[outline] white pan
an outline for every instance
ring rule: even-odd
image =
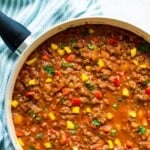
[[[148,42],[150,43],[150,35],[142,30],[128,23],[118,20],[110,18],[97,17],[83,18],[76,19],[70,20],[55,26],[51,28],[36,39],[30,41],[30,32],[24,27],[16,22],[15,22],[0,12],[0,23],[1,21],[0,30],[0,34],[9,48],[13,51],[19,55],[19,57],[17,61],[16,62],[14,69],[11,74],[7,87],[5,103],[5,107],[6,121],[9,134],[11,140],[15,149],[18,150],[23,150],[20,146],[17,141],[17,137],[15,133],[15,130],[12,119],[11,106],[12,95],[13,93],[15,82],[19,72],[24,64],[24,63],[30,54],[40,45],[49,38],[58,33],[68,28],[82,25],[87,24],[103,24],[121,28],[130,31],[143,38]]]

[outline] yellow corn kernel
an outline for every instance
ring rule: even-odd
[[[52,148],[52,144],[49,142],[45,142],[44,145],[44,147],[48,149],[51,148]]]
[[[57,52],[59,55],[59,56],[63,56],[65,53],[66,52],[62,49],[58,49]]]
[[[123,88],[122,93],[123,96],[128,97],[129,95],[129,90],[127,88]]]
[[[92,111],[90,107],[86,107],[85,109],[86,113],[91,113]]]
[[[85,66],[85,68],[88,72],[89,71],[91,70],[91,66]]]
[[[11,105],[12,107],[16,108],[19,104],[20,103],[16,100],[12,100]]]
[[[119,139],[118,138],[114,140],[115,145],[120,146],[122,145]]]
[[[142,64],[141,63],[140,68],[144,69],[148,67],[147,66],[146,64]]]
[[[146,118],[143,118],[142,121],[143,126],[148,126],[148,123]]]
[[[115,126],[118,131],[122,130],[121,129],[121,124],[116,124]]]
[[[69,48],[71,47],[66,47],[68,46],[64,47],[64,50],[67,52],[65,53],[69,53],[68,54],[72,52],[73,51]]]
[[[45,82],[48,83],[52,82],[52,79],[51,78],[47,78]]]
[[[136,60],[133,60],[133,62],[137,67],[139,64],[140,63]]]
[[[150,130],[148,129],[146,133],[148,135],[150,135]]]
[[[136,55],[137,51],[138,50],[134,47],[135,48],[132,48],[130,52],[131,52],[131,57],[134,57]]]
[[[71,121],[68,120],[66,123],[67,129],[75,129],[75,124]]]
[[[113,114],[109,112],[108,112],[106,116],[107,118],[107,119],[111,120],[113,118]]]
[[[114,148],[114,144],[113,143],[111,140],[106,141],[108,142],[109,148],[109,149],[113,149]]]
[[[87,81],[88,80],[88,76],[86,74],[82,73],[81,76],[81,80],[83,81]]]
[[[105,66],[104,61],[101,59],[99,59],[97,63],[100,68],[101,66],[101,68]]]
[[[72,150],[78,150],[78,147],[77,146],[73,146]]]
[[[17,140],[20,146],[23,147],[24,147],[24,143],[22,139],[20,138],[17,139]]]
[[[110,54],[107,52],[103,50],[102,52],[101,50],[101,55],[102,57],[107,59],[108,57],[109,59]]]
[[[55,114],[52,112],[51,111],[48,115],[51,120],[55,120],[56,118]]]
[[[136,112],[134,111],[129,111],[128,115],[133,118],[137,117],[136,116]]]
[[[72,113],[76,114],[80,113],[80,107],[79,106],[75,106],[73,107],[72,108]]]
[[[95,32],[94,29],[90,28],[89,29],[89,34],[93,34]]]
[[[26,62],[27,65],[31,65],[37,61],[37,58],[33,58],[27,61]]]
[[[29,80],[28,84],[29,86],[36,85],[36,80],[34,79],[30,80]]]
[[[137,116],[141,119],[142,119],[144,115],[144,111],[140,110],[139,109]]]
[[[13,117],[14,123],[19,125],[20,124],[23,122],[23,116],[17,113],[15,113]]]
[[[51,43],[51,49],[53,50],[57,50],[58,49],[58,45],[53,43]]]

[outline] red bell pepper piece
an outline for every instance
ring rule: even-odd
[[[73,54],[71,54],[66,57],[66,61],[71,62],[73,62],[75,59],[75,55]]]
[[[98,38],[97,37],[93,37],[93,41],[96,43],[98,43]]]
[[[94,93],[96,98],[101,99],[102,97],[102,95],[101,91],[95,91]]]
[[[114,81],[113,81],[115,86],[118,87],[120,84],[120,80],[119,76],[115,76],[117,77],[114,77]]]
[[[109,39],[109,44],[116,44],[117,42],[117,40],[113,37]]]
[[[50,60],[49,56],[46,54],[45,53],[42,57],[43,60],[48,61]]]
[[[146,94],[150,95],[150,86],[146,88],[145,91]]]
[[[55,71],[55,75],[60,76],[62,76],[62,72],[60,71]]]
[[[72,106],[79,106],[81,104],[81,100],[79,98],[75,98],[73,99],[72,100]]]
[[[29,91],[27,92],[26,92],[25,96],[31,96],[35,94],[35,92],[33,91]]]

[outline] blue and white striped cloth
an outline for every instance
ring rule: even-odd
[[[48,0],[0,0],[0,10],[9,16],[26,26],[31,32],[32,30],[32,37],[34,38],[39,35],[53,25],[64,21],[70,19],[79,17],[90,16],[98,16],[102,15],[101,9],[100,2],[99,0]],[[5,119],[4,109],[5,93],[6,87],[9,76],[13,68],[15,62],[15,58],[13,54],[0,39],[0,150],[12,150],[14,149],[9,138],[7,131]]]

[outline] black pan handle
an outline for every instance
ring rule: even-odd
[[[19,23],[10,18],[4,14],[0,11],[0,35],[5,43],[9,48],[11,50],[14,52],[20,45],[31,33],[31,32],[22,25]]]

